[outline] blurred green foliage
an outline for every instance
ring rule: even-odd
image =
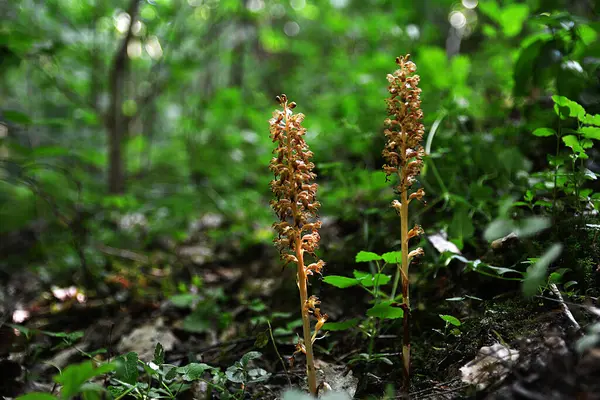
[[[108,80],[115,70],[114,61],[126,37],[131,18],[125,11],[128,1],[14,0],[0,6],[0,85],[0,234],[8,237],[44,222],[27,250],[35,262],[70,272],[83,264],[92,269],[102,267],[105,258],[93,244],[139,249],[164,236],[180,242],[191,238],[187,226],[209,212],[226,216],[226,228],[214,233],[215,239],[246,245],[271,241],[272,216],[268,206],[271,150],[267,121],[275,107],[274,96],[284,91],[306,115],[307,138],[315,155],[323,216],[343,227],[345,236],[357,249],[383,251],[394,247],[395,215],[387,208],[393,194],[380,169],[386,80],[397,55],[412,53],[421,77],[428,157],[422,178],[429,206],[418,213],[428,231],[443,230],[459,248],[477,244],[485,226],[501,215],[506,203],[525,197],[541,171],[553,171],[545,156],[556,153],[553,145],[531,134],[536,128],[557,126],[551,95],[564,96],[584,106],[590,115],[598,114],[600,49],[593,2],[558,0],[441,0],[437,1],[337,0],[142,0],[124,48],[130,64],[125,83],[117,88],[123,100],[119,107],[127,126],[123,146],[127,188],[124,193],[108,194],[106,180],[110,160],[106,121],[112,90]],[[24,262],[16,246],[0,263],[4,267]],[[595,176],[598,168],[591,155],[585,167]],[[522,206],[511,217],[528,212]]]

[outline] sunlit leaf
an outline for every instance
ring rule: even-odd
[[[583,118],[585,114],[585,109],[580,105],[576,102],[571,100],[564,96],[553,95],[552,98],[555,104],[554,108],[557,115],[577,118]]]
[[[382,257],[385,262],[389,264],[397,264],[401,263],[401,259],[402,255],[401,251],[394,251],[392,252],[388,252],[383,254]]]
[[[461,324],[460,320],[459,320],[453,316],[449,315],[444,315],[440,314],[439,317],[446,322],[455,326],[461,326]]]
[[[582,144],[579,140],[575,135],[567,135],[562,138],[563,141],[567,147],[569,147],[582,158],[588,158],[585,154],[585,150]]]
[[[355,260],[357,263],[360,262],[366,262],[382,260],[382,256],[372,252],[362,251],[360,251],[356,256]]]
[[[333,275],[328,275],[323,278],[324,282],[339,288],[346,288],[357,285],[361,282],[358,279],[341,276]]]
[[[391,280],[390,276],[382,274],[375,274],[375,275],[368,273],[356,270],[354,270],[353,274],[356,279],[360,281],[360,284],[366,287],[371,287],[375,286],[376,281],[381,286],[386,285]]]
[[[507,5],[501,11],[499,17],[499,21],[502,27],[504,35],[508,37],[513,37],[520,33],[524,24],[524,23],[529,15],[529,8],[527,4],[517,3]],[[484,0],[480,3],[486,3]]]
[[[585,114],[579,118],[582,123],[590,125],[600,126],[600,114],[590,115],[592,114]]]
[[[378,304],[367,310],[367,316],[384,319],[395,319],[403,317],[403,311],[401,308],[393,306],[391,301],[386,301]]]
[[[579,131],[586,139],[600,140],[600,127],[598,127],[587,126],[579,129]]]
[[[548,128],[537,128],[537,129],[533,131],[533,135],[540,137],[547,137],[556,135],[556,131],[554,129]]]

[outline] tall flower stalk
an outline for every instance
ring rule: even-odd
[[[421,121],[423,117],[420,96],[421,90],[418,86],[420,77],[414,74],[417,68],[415,64],[409,60],[410,55],[396,58],[396,62],[399,68],[392,74],[387,74],[389,97],[386,101],[388,117],[384,122],[386,127],[384,133],[388,140],[382,153],[387,163],[382,167],[387,176],[396,175],[398,179],[395,188],[401,199],[392,201],[392,206],[400,216],[401,240],[401,261],[396,272],[391,298],[395,299],[400,277],[401,282],[403,317],[403,345],[402,352],[404,371],[404,386],[407,391],[410,383],[410,308],[409,285],[409,266],[413,257],[423,254],[423,250],[418,248],[409,252],[409,240],[423,233],[422,227],[416,225],[409,231],[409,204],[413,199],[421,200],[425,194],[424,189],[410,190],[422,168],[424,151],[421,145],[424,133],[424,127]]]
[[[276,110],[270,120],[270,130],[272,141],[278,144],[274,151],[275,157],[271,160],[270,169],[276,177],[270,184],[276,199],[270,202],[279,219],[273,226],[278,235],[275,241],[285,265],[293,262],[297,267],[297,283],[300,295],[300,307],[303,325],[303,339],[299,339],[295,353],[304,353],[306,357],[308,386],[311,393],[316,395],[317,389],[313,350],[313,344],[317,337],[318,332],[328,318],[326,314],[322,314],[319,307],[320,302],[316,296],[308,296],[308,276],[321,273],[325,263],[314,254],[320,240],[318,230],[322,226],[316,215],[320,205],[315,198],[318,185],[312,182],[317,176],[312,171],[315,165],[310,161],[312,154],[303,138],[307,130],[301,126],[304,117],[302,113],[294,114],[292,110],[296,107],[296,103],[288,102],[287,95],[283,94],[276,98],[283,110]],[[305,254],[315,258],[315,262],[306,265]],[[317,319],[313,333],[311,330],[310,315]]]

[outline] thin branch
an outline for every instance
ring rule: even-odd
[[[561,307],[565,315],[576,329],[578,330],[582,329],[578,323],[575,319],[569,308],[565,302],[561,293],[556,285],[556,284],[553,283],[549,285],[551,292],[556,296]]]
[[[280,361],[288,381],[289,386],[292,387],[292,385],[291,380],[284,361],[278,350],[278,348],[274,336],[273,338],[273,333],[270,321],[267,320],[268,327],[271,340],[276,353]]]
[[[122,258],[146,264],[149,262],[149,258],[147,256],[125,249],[121,249],[108,246],[100,243],[95,245],[96,249],[105,254]]]

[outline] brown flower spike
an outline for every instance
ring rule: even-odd
[[[409,60],[410,55],[396,58],[396,62],[399,67],[393,74],[388,74],[387,79],[389,83],[388,90],[391,96],[386,100],[388,116],[384,122],[386,127],[384,132],[387,139],[386,146],[382,153],[387,162],[382,168],[388,176],[397,174],[398,184],[395,189],[400,196],[400,200],[393,200],[392,206],[400,216],[401,224],[401,263],[396,274],[391,298],[395,297],[400,276],[402,277],[403,317],[403,345],[404,387],[408,392],[410,371],[410,305],[408,272],[411,259],[418,255],[424,255],[421,247],[409,252],[408,248],[409,240],[423,233],[422,227],[416,225],[409,231],[408,218],[408,205],[414,199],[421,200],[426,193],[420,188],[409,194],[411,188],[420,172],[423,164],[424,149],[421,145],[424,133],[424,127],[421,121],[423,117],[420,98],[421,90],[418,86],[420,77],[414,74],[417,68],[415,64]]]
[[[321,226],[316,213],[320,205],[315,198],[318,185],[312,182],[317,175],[312,172],[314,165],[310,160],[313,154],[309,150],[304,138],[306,131],[301,125],[304,118],[304,114],[294,114],[292,110],[296,107],[296,103],[288,101],[286,95],[282,94],[276,98],[283,110],[276,110],[270,122],[271,139],[278,144],[274,151],[275,157],[271,160],[270,169],[276,177],[271,183],[271,188],[277,198],[270,203],[280,221],[272,225],[279,236],[274,240],[280,252],[280,256],[285,264],[293,263],[297,264],[297,282],[300,294],[301,312],[303,324],[303,340],[298,343],[296,353],[305,353],[307,361],[307,374],[309,389],[312,394],[316,394],[317,388],[313,352],[313,344],[317,337],[318,332],[327,319],[327,315],[320,312],[320,302],[316,296],[307,297],[308,275],[320,274],[325,264],[313,254],[319,245],[320,237],[318,231]],[[311,336],[310,314],[314,316],[317,320],[314,332]],[[304,257],[307,253],[317,261],[306,266]]]

